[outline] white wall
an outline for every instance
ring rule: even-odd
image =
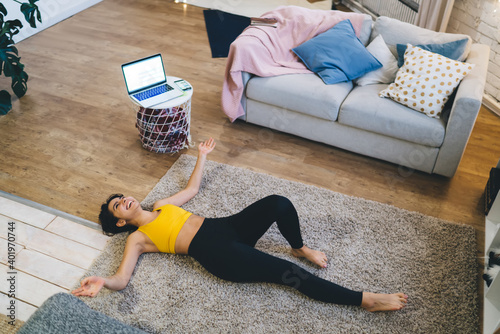
[[[30,27],[29,23],[24,18],[24,16],[20,10],[20,4],[11,0],[2,0],[2,3],[7,10],[6,20],[18,19],[22,22],[23,27],[19,33],[14,38],[14,42],[18,42],[69,17],[103,0],[40,0],[36,3],[40,9],[42,21],[41,25],[37,20],[37,28],[35,29]],[[20,2],[28,2],[28,0],[20,0]]]
[[[485,91],[496,102],[500,101],[500,0],[455,0],[448,27],[447,32],[468,34],[476,42],[489,45],[491,49],[487,80]]]
[[[332,0],[324,1],[316,1],[312,3],[306,0],[175,0],[175,2],[182,3],[188,3],[186,4],[207,8],[216,9],[238,15],[250,17],[258,17],[267,12],[274,9],[279,6],[291,5],[305,7],[305,8],[316,9],[330,10],[332,6]]]

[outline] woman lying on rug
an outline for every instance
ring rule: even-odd
[[[83,279],[80,287],[71,292],[77,296],[96,296],[103,287],[114,290],[122,290],[127,286],[140,255],[147,252],[160,252],[182,254],[189,254],[211,273],[222,279],[237,282],[268,282],[289,286],[316,300],[330,303],[361,306],[369,311],[379,311],[398,310],[404,307],[407,302],[407,296],[401,293],[393,294],[381,294],[353,291],[318,277],[290,262],[267,254],[254,248],[255,244],[275,221],[280,231],[292,248],[292,254],[297,257],[302,257],[323,268],[327,266],[327,258],[324,253],[311,249],[303,244],[297,213],[292,203],[286,198],[275,195],[264,198],[249,206],[233,216],[222,218],[206,218],[195,215],[180,208],[184,204],[194,197],[199,190],[206,157],[216,146],[212,138],[200,144],[197,162],[185,189],[170,197],[155,202],[152,212],[144,210],[134,198],[116,194],[111,196],[103,206],[99,217],[104,232],[113,234],[128,231],[135,231],[128,236],[122,261],[117,271],[113,276],[104,278],[94,276]]]

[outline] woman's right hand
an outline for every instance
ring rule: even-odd
[[[82,280],[81,285],[81,287],[76,289],[72,291],[72,294],[76,296],[84,296],[95,297],[99,292],[101,290],[105,283],[105,279],[101,277],[96,276],[92,276],[86,278]]]

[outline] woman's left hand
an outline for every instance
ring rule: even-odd
[[[214,149],[216,144],[213,138],[211,138],[199,144],[198,148],[199,154],[203,155],[207,155],[208,154]]]

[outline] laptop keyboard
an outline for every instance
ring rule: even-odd
[[[142,101],[149,98],[165,93],[173,89],[173,87],[172,87],[167,84],[159,86],[158,86],[142,92],[133,95],[137,100]]]

